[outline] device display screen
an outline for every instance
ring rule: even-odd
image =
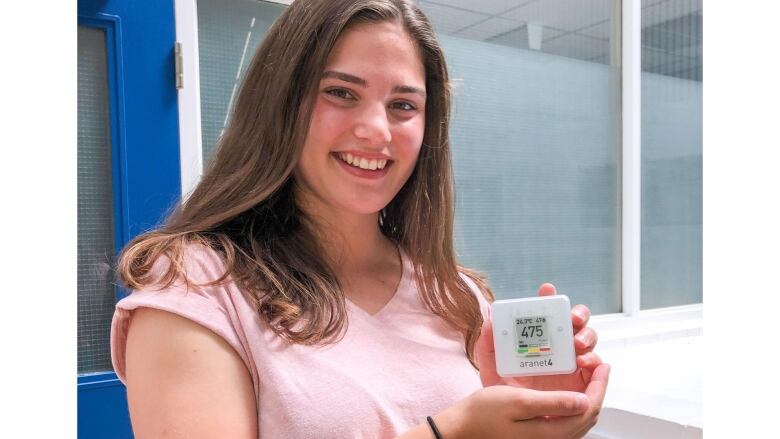
[[[550,335],[547,324],[548,318],[544,316],[532,316],[528,317],[515,317],[515,328],[517,344],[517,353],[523,356],[539,356],[551,354]]]

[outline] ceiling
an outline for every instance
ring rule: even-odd
[[[430,19],[438,33],[446,35],[514,47],[524,50],[536,50],[550,54],[605,64],[619,64],[619,58],[620,0],[419,0],[416,2]],[[701,81],[702,75],[702,0],[642,0],[642,69],[649,72]]]

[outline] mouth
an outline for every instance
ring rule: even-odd
[[[393,164],[393,160],[385,159],[360,157],[350,153],[338,152],[332,152],[331,155],[341,166],[344,170],[353,175],[359,177],[373,179],[379,178],[385,175]]]
[[[382,159],[368,159],[364,157],[353,156],[351,153],[333,153],[337,158],[351,166],[361,169],[374,171],[375,170],[383,170],[387,165],[392,163],[392,160]]]

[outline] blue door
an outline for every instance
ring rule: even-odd
[[[134,236],[159,224],[171,207],[181,196],[177,95],[175,83],[175,36],[173,0],[155,1],[111,0],[79,0],[78,5],[78,374],[78,429],[80,438],[132,438],[125,389],[111,367],[109,344],[110,323],[114,305],[125,293],[114,284],[114,268],[118,251]]]

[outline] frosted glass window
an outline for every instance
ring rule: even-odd
[[[642,174],[641,309],[647,309],[702,302],[702,0],[642,0]]]
[[[588,304],[595,313],[620,312],[620,71],[620,6],[617,0],[480,1],[439,0],[417,2],[432,21],[444,48],[457,89],[451,133],[457,192],[456,244],[462,263],[485,272],[499,299],[534,294],[540,282],[552,281],[575,302]],[[283,11],[282,5],[244,0],[198,0],[203,149],[206,160],[225,125],[227,113],[244,70],[269,26]]]
[[[105,34],[102,30],[78,26],[77,97],[77,247],[78,328],[77,333],[78,355],[78,373],[85,373],[112,370],[109,348],[110,325],[116,299],[111,267],[114,259],[113,193],[112,188],[111,153]]]
[[[228,121],[228,112],[232,105],[240,83],[254,53],[273,22],[284,11],[284,5],[254,0],[197,0],[201,110],[202,139],[204,163],[211,157],[215,145]]]
[[[456,216],[456,245],[462,264],[484,271],[498,298],[534,295],[539,284],[549,280],[576,303],[586,303],[594,313],[621,312],[620,143],[620,6],[618,1],[545,0],[541,1],[419,1],[417,2],[431,19],[443,45],[456,87],[451,135],[457,193]]]

